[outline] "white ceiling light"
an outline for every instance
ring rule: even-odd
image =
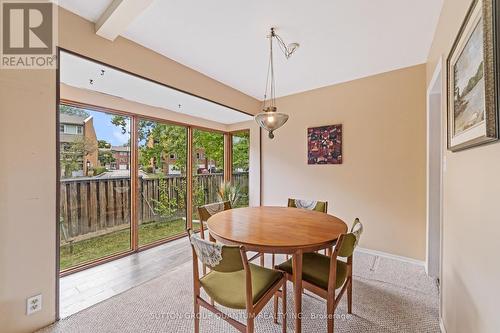
[[[259,126],[269,132],[269,138],[273,140],[275,130],[281,127],[285,124],[289,117],[288,115],[277,111],[276,103],[274,70],[273,53],[273,40],[276,40],[280,49],[284,54],[287,59],[296,51],[299,46],[299,43],[293,43],[286,45],[279,35],[275,34],[275,29],[271,28],[270,34],[268,37],[270,41],[270,54],[269,61],[263,105],[263,111],[256,115],[255,119]]]

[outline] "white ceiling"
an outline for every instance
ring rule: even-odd
[[[264,92],[268,57],[268,44],[266,36],[270,27],[275,26],[286,43],[297,42],[302,45],[288,62],[280,54],[276,54],[277,95],[282,96],[426,62],[443,0],[238,0],[155,0],[152,4],[129,25],[123,36],[261,100]],[[112,0],[59,0],[60,5],[95,23]]]
[[[136,102],[177,112],[225,124],[232,124],[253,119],[252,117],[224,106],[157,84],[100,64],[65,52],[61,52],[60,63],[60,78],[61,82],[74,87],[91,90]],[[93,84],[89,83],[92,78]]]

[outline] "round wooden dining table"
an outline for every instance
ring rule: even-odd
[[[296,332],[301,332],[302,286],[302,254],[306,252],[312,252],[323,249],[330,248],[340,235],[347,232],[347,225],[340,219],[329,214],[303,209],[287,207],[271,207],[263,206],[231,209],[216,214],[209,218],[207,222],[209,234],[214,239],[224,244],[233,245],[242,245],[248,250],[262,253],[291,254],[294,280],[294,300]]]

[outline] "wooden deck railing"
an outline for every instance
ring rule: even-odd
[[[60,181],[60,221],[64,224],[68,237],[76,237],[101,231],[118,229],[130,223],[130,178],[126,177],[118,178],[88,178],[66,179]],[[139,223],[154,221],[166,218],[160,215],[158,207],[162,187],[170,199],[175,199],[177,210],[170,214],[172,218],[185,217],[186,177],[182,176],[170,176],[163,178],[146,178],[140,177],[138,187],[139,195],[137,209]],[[205,203],[217,201],[217,191],[223,180],[223,174],[194,175],[194,192],[202,196],[199,200]],[[248,186],[248,173],[233,173],[233,182],[242,186]]]

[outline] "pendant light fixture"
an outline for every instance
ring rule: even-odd
[[[269,37],[270,43],[270,53],[266,84],[266,88],[264,96],[263,107],[261,112],[255,116],[255,120],[260,127],[268,131],[270,140],[274,138],[274,131],[285,124],[289,117],[287,114],[278,112],[276,105],[274,68],[273,57],[273,41],[276,40],[280,49],[284,54],[287,59],[296,51],[299,46],[299,43],[292,43],[287,46],[281,38],[275,33],[275,29],[271,28]]]

